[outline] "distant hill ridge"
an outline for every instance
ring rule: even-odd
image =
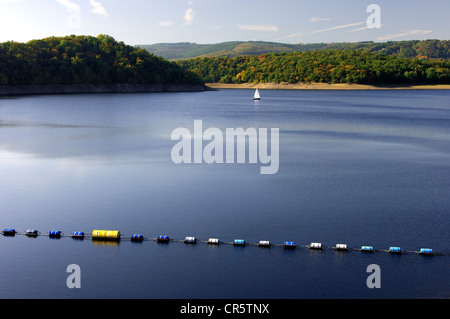
[[[409,58],[446,60],[450,59],[450,40],[412,40],[410,41],[364,42],[322,43],[300,44],[292,44],[272,42],[252,41],[234,41],[211,44],[202,44],[182,42],[183,43],[162,43],[147,45],[138,45],[136,46],[147,50],[155,55],[171,60],[180,60],[199,57],[234,57],[246,55],[258,55],[270,53],[284,53],[311,51],[326,50],[360,50],[370,52]]]

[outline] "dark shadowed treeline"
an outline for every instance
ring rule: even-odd
[[[31,85],[54,84],[116,84],[120,83],[135,84],[199,84],[203,83],[199,76],[191,72],[182,70],[179,65],[156,56],[143,49],[133,47],[117,41],[112,37],[105,35],[100,35],[96,37],[84,36],[51,37],[39,40],[33,40],[26,43],[8,42],[0,43],[0,85]]]

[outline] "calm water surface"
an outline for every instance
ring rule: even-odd
[[[0,238],[0,298],[287,298],[450,298],[450,217],[450,92],[446,90],[370,91],[302,91],[262,90],[262,101],[252,102],[253,90],[222,90],[202,93],[121,94],[40,96],[0,99],[0,228],[37,229],[45,236],[30,238],[20,235]],[[280,168],[276,175],[259,175],[260,164],[174,164],[171,159],[171,132],[183,126],[191,130],[195,119],[202,120],[204,128],[280,128]],[[138,232],[150,239],[164,234],[178,240],[192,235],[203,241],[213,236],[227,243],[239,238],[252,244],[265,239],[277,244],[293,240],[298,246],[296,250],[284,250],[281,246],[264,249],[255,246],[237,247],[226,244],[214,247],[201,243],[190,245],[178,242],[162,245],[150,240],[135,244],[125,238]],[[90,232],[95,229],[119,229],[124,239],[119,244],[72,240],[66,237],[54,241],[44,235],[51,230],[62,230],[67,236],[74,231]],[[70,263],[81,266],[82,289],[68,289],[66,268]],[[375,263],[381,267],[381,289],[368,289],[366,267]],[[397,245],[407,251],[401,255],[392,255],[382,251],[367,255],[357,249],[368,244],[380,251]],[[442,252],[442,256],[425,257],[412,253],[423,247]],[[346,253],[336,252],[330,247],[343,242],[353,249]],[[320,241],[326,249],[314,252],[303,246]]]

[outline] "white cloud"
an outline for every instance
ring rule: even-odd
[[[173,25],[175,23],[172,21],[163,21],[161,22],[160,22],[157,24],[164,27],[168,27]]]
[[[312,22],[316,22],[327,21],[331,20],[330,18],[320,17],[312,17],[310,21]]]
[[[424,35],[433,32],[432,30],[410,30],[403,33],[393,34],[391,34],[384,36],[377,37],[379,41],[384,41],[393,39],[397,38],[406,37],[412,35]]]
[[[192,8],[188,8],[184,15],[185,24],[188,25],[193,23],[195,14],[194,10]]]
[[[360,23],[355,23],[343,25],[332,27],[315,31],[311,32],[314,33],[318,33],[323,32],[330,31],[343,28],[365,24],[367,22],[358,22]]]
[[[277,26],[271,25],[238,25],[237,27],[242,30],[255,31],[268,31],[275,32],[279,30]]]
[[[78,12],[80,11],[80,6],[76,4],[71,2],[68,0],[56,0],[58,3],[64,6],[69,10],[73,12],[75,11]]]
[[[96,14],[102,15],[105,16],[109,16],[109,14],[107,13],[105,8],[101,3],[94,0],[89,0],[92,7],[94,8],[90,11]]]

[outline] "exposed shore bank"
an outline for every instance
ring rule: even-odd
[[[200,84],[120,84],[98,85],[81,84],[65,85],[55,85],[0,85],[0,96],[11,96],[34,95],[70,94],[99,93],[142,93],[165,92],[199,92],[211,90],[213,89]]]
[[[365,90],[408,89],[450,89],[450,85],[371,85],[353,84],[337,83],[333,84],[321,83],[309,83],[311,84],[301,83],[292,84],[284,83],[247,83],[237,84],[215,83],[206,83],[207,86],[213,89],[283,89],[306,90]]]

